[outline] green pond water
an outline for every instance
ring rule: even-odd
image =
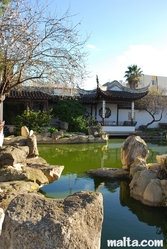
[[[148,207],[129,197],[129,183],[126,181],[114,181],[91,176],[86,173],[88,170],[102,167],[121,168],[122,166],[120,158],[120,153],[122,144],[125,138],[121,139],[111,138],[107,144],[83,144],[61,145],[38,145],[40,155],[51,165],[64,165],[65,167],[59,180],[45,186],[40,189],[49,197],[56,198],[63,198],[78,191],[98,191],[102,193],[104,206],[104,218],[102,230],[101,249],[108,249],[107,240],[119,240],[125,237],[130,237],[131,240],[138,240],[139,242],[144,239],[149,240],[164,240],[164,247],[160,248],[167,248],[167,208],[154,208]],[[146,141],[149,148],[149,156],[146,162],[156,162],[155,158],[157,154],[167,154],[167,146],[165,141]],[[123,247],[127,249],[131,247]]]

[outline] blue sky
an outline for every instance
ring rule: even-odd
[[[54,12],[54,8],[61,13],[63,13],[70,7],[71,14],[77,14],[72,19],[74,24],[81,21],[80,29],[80,33],[84,38],[90,33],[90,37],[85,46],[85,50],[89,52],[87,63],[87,67],[90,72],[90,77],[86,83],[85,88],[90,89],[96,86],[96,75],[98,75],[100,83],[103,84],[108,81],[117,80],[124,80],[124,73],[129,65],[136,64],[142,69],[144,74],[160,76],[167,76],[167,0],[54,0],[51,5]]]

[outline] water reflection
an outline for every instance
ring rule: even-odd
[[[93,177],[87,174],[86,172],[91,169],[95,169],[101,167],[119,168],[122,167],[120,156],[121,148],[124,139],[111,139],[108,144],[68,145],[51,145],[39,146],[39,151],[41,156],[46,159],[49,164],[54,165],[64,165],[65,168],[60,179],[42,188],[46,195],[56,198],[61,198],[81,190],[88,191],[98,191],[102,193],[104,205],[104,218],[102,236],[102,244],[101,249],[108,248],[106,244],[107,239],[120,239],[124,236],[128,236],[134,239],[142,240],[143,239],[164,239],[165,243],[167,240],[167,213],[165,208],[153,208],[142,205],[141,203],[131,198],[129,194],[129,186],[127,181],[113,181],[98,177]],[[152,141],[147,143],[150,151],[147,162],[156,162],[156,155],[161,154],[167,154],[167,145],[159,141],[154,142]],[[166,244],[163,248],[167,248]]]
[[[127,206],[131,212],[137,216],[139,221],[146,223],[149,226],[155,226],[156,228],[156,234],[158,235],[162,234],[164,239],[164,243],[165,243],[167,247],[167,212],[166,208],[155,208],[146,206],[137,201],[130,197],[129,184],[129,183],[125,181],[121,181],[120,186],[120,204],[123,206]]]

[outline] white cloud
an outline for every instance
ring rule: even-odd
[[[96,46],[89,44],[86,46],[91,49],[96,49]]]
[[[137,64],[142,70],[144,74],[150,75],[163,76],[167,76],[166,64],[167,52],[167,47],[161,48],[158,49],[152,46],[148,45],[131,45],[128,50],[123,53],[123,55],[117,56],[116,61],[116,67],[121,72],[124,73],[128,66],[133,64]],[[124,71],[122,72],[122,71],[124,67]]]
[[[92,75],[92,78],[88,79],[86,86],[86,88],[91,89],[95,87],[96,87],[96,80],[95,78],[97,74],[99,78],[99,81],[102,85],[108,81],[119,80],[125,81],[124,75],[126,70],[129,65],[135,64],[142,69],[143,73],[147,75],[166,76],[167,78],[167,70],[166,66],[167,54],[167,46],[165,47],[161,47],[157,48],[150,45],[130,45],[129,48],[120,55],[116,56],[115,58],[111,57],[111,58],[103,61],[100,65],[95,64],[92,66],[93,68],[91,75]]]

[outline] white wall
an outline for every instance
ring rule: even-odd
[[[110,122],[116,121],[117,117],[117,106],[118,105],[114,104],[107,103],[106,106],[107,107],[111,110],[111,116],[109,118],[105,118],[105,122],[107,123],[107,122],[111,123]],[[101,122],[102,120],[102,119],[99,115],[99,111],[102,107],[102,103],[98,103],[97,108],[97,121]]]

